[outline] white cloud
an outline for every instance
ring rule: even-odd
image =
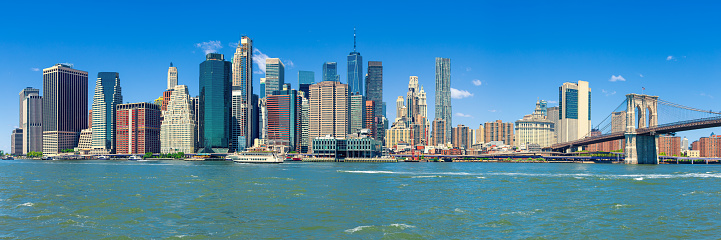
[[[494,109],[492,110],[487,110],[490,112],[494,112],[494,113],[498,111]]]
[[[256,73],[260,73],[265,74],[266,70],[266,59],[269,58],[268,55],[262,53],[258,48],[254,48],[253,58],[253,62],[255,62],[259,67],[260,72],[254,72]]]
[[[480,86],[482,85],[482,81],[477,79],[475,79],[471,82],[476,86]]]
[[[472,118],[472,116],[468,114],[458,113],[456,113],[455,116],[459,117],[463,117]]]
[[[228,44],[229,46],[229,47],[233,48],[237,48],[239,45],[239,43],[237,42],[232,42]]]
[[[205,53],[205,54],[218,52],[219,49],[223,48],[223,47],[220,41],[209,41],[207,42],[197,43],[194,45],[198,48],[201,48]]]
[[[473,96],[473,94],[469,92],[464,90],[460,90],[453,88],[451,88],[451,98],[458,99],[460,99]]]
[[[284,60],[283,62],[286,69],[294,68],[294,64],[293,61],[289,60]]]
[[[676,59],[672,56],[670,54],[666,59],[667,61],[674,60]]]
[[[471,67],[467,67],[466,70],[468,72],[469,72],[473,69]]]
[[[702,93],[699,95],[704,96],[714,99],[713,98],[715,97],[713,96],[708,94]]]
[[[613,75],[612,76],[609,80],[611,82],[621,81],[625,81],[627,80],[620,75],[617,76]]]
[[[35,71],[36,72],[41,70],[38,68],[30,68],[31,71]]]
[[[607,91],[604,89],[601,90],[604,95],[606,96],[610,96],[616,94],[616,91],[612,91],[612,92]]]
[[[643,74],[639,74],[639,75],[642,79],[644,76]]]
[[[553,104],[557,104],[558,102],[559,101],[549,100],[551,101],[547,101],[547,103]]]

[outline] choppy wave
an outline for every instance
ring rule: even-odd
[[[394,224],[375,226],[377,225],[369,225],[371,226],[366,225],[362,226],[358,226],[354,228],[345,230],[344,232],[352,234],[363,230],[366,229],[373,229],[380,228],[380,230],[385,231],[389,230],[393,230],[388,228],[393,228],[401,230],[404,230],[410,228],[415,228],[417,227],[412,225],[401,223],[392,223]]]
[[[598,174],[578,173],[572,174],[560,173],[556,174],[552,173],[531,173],[509,172],[500,172],[478,173],[456,172],[407,172],[385,171],[365,171],[343,170],[338,170],[338,172],[349,173],[374,174],[388,174],[413,175],[412,178],[423,178],[449,176],[460,176],[469,175],[480,176],[476,178],[485,178],[485,176],[503,176],[526,177],[552,177],[584,179],[587,178],[616,179],[623,178],[628,179],[632,179],[640,181],[646,179],[671,178],[721,178],[721,173],[702,172],[696,173],[661,174]]]

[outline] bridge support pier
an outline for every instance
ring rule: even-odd
[[[629,134],[625,134],[626,147],[625,148],[625,158],[624,162],[627,164],[659,164],[658,155],[658,135],[645,135]]]

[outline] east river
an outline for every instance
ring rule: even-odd
[[[691,239],[718,238],[721,234],[721,165],[654,165],[511,163],[289,163],[277,165],[236,164],[229,162],[194,162],[172,161],[141,162],[121,161],[54,161],[16,160],[0,162],[0,238],[81,239],[116,238],[156,238],[307,239],[414,239],[533,238],[592,239],[645,238],[649,239],[682,238]]]

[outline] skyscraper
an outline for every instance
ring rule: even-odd
[[[32,93],[23,100],[21,111],[23,116],[22,129],[22,153],[26,154],[29,152],[43,152],[42,108],[42,97],[36,93]]]
[[[166,111],[162,112],[163,118],[160,131],[160,136],[161,146],[160,153],[175,153],[179,152],[188,153],[194,153],[195,149],[195,144],[196,128],[191,103],[191,99],[189,95],[187,86],[183,85],[176,85],[174,89]]]
[[[226,153],[229,151],[230,129],[231,101],[231,63],[224,60],[223,54],[213,53],[206,54],[206,61],[200,64],[200,74],[199,78],[200,96],[200,116],[203,123],[204,147],[200,152],[207,153]]]
[[[366,100],[364,104],[365,104],[365,111],[364,128],[368,129],[372,138],[377,139],[378,135],[377,133],[378,131],[378,126],[377,128],[378,121],[376,116],[375,115],[375,101],[370,100]]]
[[[73,69],[71,64],[57,64],[49,68],[43,69],[43,153],[48,154],[55,154],[60,152],[65,149],[71,149],[77,146],[81,130],[87,128],[88,118],[88,90],[87,86],[88,80],[88,72]]]
[[[23,131],[15,131],[20,137],[22,139],[14,144],[18,144],[19,154],[26,154],[31,151],[42,152],[42,98],[39,94],[39,90],[29,87],[27,87],[19,92],[19,117],[20,115],[19,128]]]
[[[279,58],[267,58],[266,61],[265,89],[265,97],[272,95],[274,91],[282,90],[282,87],[285,83],[284,76],[284,70],[285,66]]]
[[[266,78],[260,78],[259,89],[260,87],[260,97],[261,99],[266,97]]]
[[[350,128],[349,133],[357,133],[359,130],[365,128],[363,123],[365,119],[365,99],[363,95],[355,94],[350,96]]]
[[[325,62],[323,65],[323,77],[322,81],[339,81],[339,75],[337,75],[337,63],[335,62]]]
[[[445,135],[447,131],[445,129],[447,125],[446,124],[444,119],[440,118],[436,118],[432,123],[432,143],[435,145],[443,145],[447,143]]]
[[[298,75],[299,81],[299,86],[298,90],[304,92],[306,98],[310,97],[309,96],[309,86],[315,83],[315,78],[314,72],[310,71],[299,71]]]
[[[356,38],[355,27],[354,30],[354,43],[353,52],[349,53],[347,57],[348,70],[347,75],[347,84],[348,82],[350,92],[353,93],[365,94],[363,84],[364,86],[363,75],[363,64],[362,57],[359,52],[356,51]]]
[[[285,84],[283,90],[276,91],[271,95],[267,97],[268,125],[268,139],[275,140],[277,144],[287,145],[291,151],[300,151],[301,129],[301,122],[302,100],[297,90],[290,89],[290,84]]]
[[[12,131],[11,138],[11,154],[15,155],[19,155],[23,154],[23,142],[22,144],[23,138],[23,129],[21,128],[16,128]]]
[[[253,120],[253,114],[257,109],[257,105],[252,104],[253,92],[252,86],[253,72],[252,66],[253,66],[252,58],[253,48],[252,41],[248,36],[243,36],[236,50],[233,60],[233,90],[239,90],[238,98],[240,98],[237,103],[232,102],[239,105],[233,107],[237,112],[232,114],[236,117],[236,132],[233,136],[231,141],[236,141],[238,146],[248,147],[252,145],[254,129],[257,129],[257,120]]]
[[[309,135],[310,133],[310,103],[309,98],[303,96],[301,104],[302,104],[301,109],[301,148],[300,153],[307,153],[310,145]]]
[[[246,138],[247,134],[242,127],[244,126],[243,122],[245,110],[244,107],[245,106],[243,92],[237,86],[233,86],[232,94],[231,111],[231,128],[230,151],[236,152],[244,151],[247,146],[247,140]]]
[[[373,101],[376,109],[374,110],[375,116],[384,116],[381,106],[383,105],[383,67],[381,61],[368,61],[368,68],[366,76],[366,89],[365,95],[367,100]]]
[[[172,61],[168,70],[167,83],[167,90],[173,90],[178,83],[178,72],[176,67],[174,67]]]
[[[559,142],[564,142],[573,141],[584,137],[591,132],[591,90],[587,81],[578,81],[578,83],[565,82],[559,89],[559,119],[560,125],[559,138]]]
[[[26,88],[20,91],[19,96],[19,124],[20,128],[22,128],[24,116],[23,113],[23,102],[26,97],[32,95],[39,95],[39,91],[40,90],[29,87]]]
[[[115,122],[116,106],[122,103],[123,100],[119,77],[119,73],[115,72],[98,72],[92,108],[93,112],[92,148],[99,153],[113,153],[115,146]]]
[[[337,138],[344,138],[348,132],[349,128],[349,94],[348,85],[333,81],[325,81],[311,85],[310,90],[310,140],[328,135]]]
[[[435,117],[444,119],[446,124],[445,142],[450,142],[452,121],[451,94],[451,78],[450,59],[437,57],[435,61]]]
[[[507,122],[503,122],[500,120],[493,122],[486,122],[484,128],[485,132],[484,135],[486,143],[493,141],[502,141],[506,145],[513,146],[515,140],[513,123]]]
[[[160,153],[160,130],[161,126],[160,117],[161,113],[160,106],[152,103],[131,103],[127,104],[118,104],[116,116],[117,131],[116,142],[117,146],[116,151],[119,154],[133,154],[156,153]]]

